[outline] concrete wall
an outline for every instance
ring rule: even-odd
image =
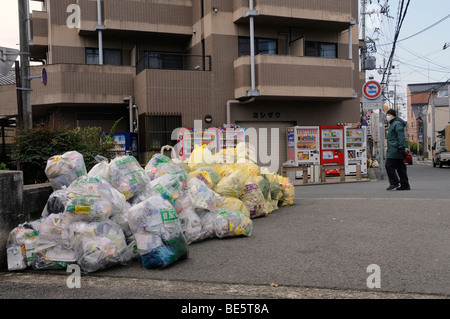
[[[6,242],[10,231],[22,223],[39,219],[48,198],[52,192],[52,187],[48,184],[29,185],[23,186],[23,172],[19,171],[0,171],[0,270],[7,270],[6,249]]]

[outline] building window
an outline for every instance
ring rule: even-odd
[[[103,61],[105,65],[122,65],[122,52],[121,50],[111,49],[104,49],[103,52]],[[86,48],[86,64],[99,64],[99,50],[94,48]]]
[[[181,127],[182,120],[181,119],[181,115],[178,114],[174,115],[165,115],[151,114],[146,116],[145,139],[146,151],[160,151],[162,146],[168,145],[173,146],[175,145],[177,141],[172,139],[172,132],[176,129]]]
[[[267,54],[276,55],[278,51],[277,45],[278,43],[277,39],[261,38],[255,38],[255,55],[262,54]],[[238,56],[250,56],[250,37],[239,37],[238,41]]]
[[[316,57],[333,58],[337,58],[337,44],[335,43],[318,42],[314,41],[305,41],[305,56]]]
[[[442,90],[437,93],[437,98],[443,98],[448,97],[448,90]]]
[[[158,69],[179,70],[183,70],[183,54],[179,53],[172,53],[150,52],[145,52],[145,56],[146,56],[149,69]]]

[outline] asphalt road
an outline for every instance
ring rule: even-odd
[[[64,271],[28,271],[17,273],[0,272],[0,298],[121,298],[172,298],[193,299],[288,298],[299,299],[362,298],[366,299],[379,298],[395,299],[400,298],[450,298],[450,168],[434,168],[428,163],[415,161],[414,165],[408,167],[412,191],[386,191],[387,181],[348,183],[296,187],[295,206],[285,207],[263,218],[254,219],[254,231],[250,238],[212,239],[191,245],[189,249],[190,257],[162,270],[145,270],[138,261],[81,277],[81,288],[68,289],[66,281],[69,274]],[[366,268],[374,264],[379,266],[380,288],[368,288],[367,278],[373,274]]]

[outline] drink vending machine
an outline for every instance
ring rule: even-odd
[[[320,163],[322,166],[331,165],[345,165],[344,148],[344,126],[320,126],[320,139],[321,143],[320,148]],[[330,169],[326,171],[326,175],[329,176],[340,175],[340,169]]]
[[[288,151],[287,158],[289,161],[293,161],[295,165],[304,164],[320,164],[320,159],[319,155],[320,147],[319,127],[313,127],[315,126],[307,127],[297,126],[293,127],[287,128],[288,145]]]
[[[128,155],[132,156],[139,160],[138,145],[138,133],[125,132],[121,133],[113,133],[114,138],[116,146],[111,151],[115,156],[119,156]]]
[[[362,128],[345,127],[345,169],[346,175],[356,175],[356,165],[361,163],[361,174],[367,174],[367,132],[366,127],[360,127]]]
[[[245,128],[222,128],[220,129],[219,130],[219,151],[228,148],[235,148],[237,144],[244,142],[245,142]]]
[[[292,162],[296,166],[303,164],[320,165],[320,143],[319,126],[296,126],[287,128],[287,137],[288,141],[287,150],[287,160]],[[303,178],[303,172],[297,172],[297,178]],[[308,166],[308,174],[311,175],[311,168]]]
[[[197,145],[202,145],[206,144],[213,155],[224,149],[229,148],[235,148],[238,143],[245,142],[245,128],[209,128],[196,132],[192,129],[182,128],[177,131],[177,145],[176,150],[178,158],[183,161],[189,158],[196,144]]]
[[[211,152],[214,154],[218,152],[220,144],[219,139],[220,133],[218,128],[210,128],[196,132],[192,129],[182,128],[178,129],[177,136],[177,141],[176,150],[177,156],[179,160],[183,161],[189,158],[191,154],[194,149],[195,145],[202,145],[206,144]]]

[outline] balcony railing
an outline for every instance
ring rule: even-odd
[[[138,60],[136,67],[136,74],[138,74],[145,70],[150,69],[175,70],[206,71],[211,71],[211,56],[201,55],[181,54],[177,53],[159,52],[146,52],[143,57]]]

